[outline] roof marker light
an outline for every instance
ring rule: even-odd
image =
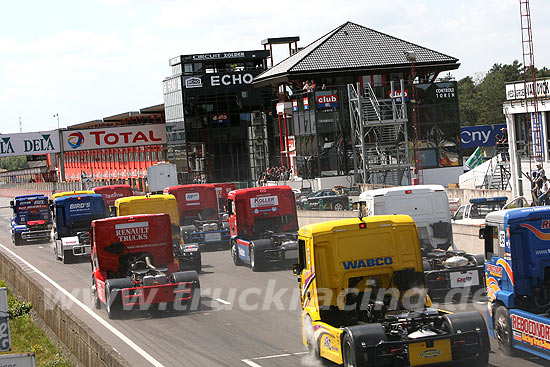
[[[407,190],[406,189],[405,194],[411,194],[412,192],[412,190]]]
[[[366,223],[362,222],[364,223],[360,223],[359,226],[360,229],[366,229],[367,227]]]

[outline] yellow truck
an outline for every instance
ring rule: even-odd
[[[169,214],[172,226],[172,234],[174,250],[174,256],[179,263],[180,270],[194,270],[200,273],[202,265],[200,247],[195,244],[184,244],[182,238],[180,228],[180,221],[178,211],[178,205],[175,196],[167,194],[156,194],[150,195],[148,194],[143,196],[135,196],[120,198],[115,201],[114,206],[110,209],[115,216],[122,216],[142,214],[160,214],[164,213]]]
[[[302,321],[303,341],[312,355],[346,366],[411,366],[434,365],[487,366],[490,347],[487,329],[482,315],[478,312],[468,312],[453,314],[432,308],[424,287],[424,276],[420,245],[416,226],[411,217],[403,215],[389,215],[337,220],[305,226],[300,229],[298,240],[299,263],[294,266],[294,273],[299,279],[302,309]]]

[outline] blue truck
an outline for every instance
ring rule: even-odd
[[[522,350],[550,361],[550,206],[503,210],[490,213],[486,216],[485,226],[480,229],[479,235],[484,241],[486,259],[485,270],[488,302],[487,307],[489,333],[497,340],[500,350],[507,355],[513,355],[516,350]]]
[[[91,244],[89,232],[91,227],[91,221],[107,217],[103,196],[99,194],[79,194],[54,198],[51,207],[54,217],[54,252],[57,259],[62,260],[64,264],[73,262],[75,259],[89,256],[91,252]]]
[[[51,236],[52,222],[52,218],[48,206],[48,198],[44,195],[24,195],[17,196],[10,202],[10,206],[13,210],[13,214],[10,220],[11,228],[11,234],[12,240],[15,246],[21,245],[27,242],[45,240],[50,240]]]

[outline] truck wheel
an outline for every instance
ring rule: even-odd
[[[304,331],[306,338],[307,346],[310,356],[318,359],[320,358],[319,345],[315,338],[311,316],[307,315],[304,320]]]
[[[198,275],[195,271],[174,272],[172,275],[172,282],[175,283],[189,282],[192,283],[192,291],[191,300],[186,302],[186,304],[190,304],[191,311],[194,308],[198,309],[200,302],[201,298],[200,291],[200,281]],[[173,308],[177,311],[179,306],[174,303]]]
[[[96,309],[100,309],[101,307],[101,303],[98,296],[97,288],[95,279],[93,275],[92,276],[92,286],[91,288],[94,305],[94,306]]]
[[[333,210],[338,211],[343,211],[344,209],[344,204],[342,202],[338,201],[333,204]]]
[[[194,266],[193,271],[194,269],[197,273],[197,274],[201,273],[202,269],[202,258],[200,254],[199,255],[198,259],[195,259],[194,264]]]
[[[490,348],[489,338],[486,324],[484,319],[479,312],[464,312],[460,313],[450,314],[443,316],[443,326],[449,333],[456,333],[462,331],[471,331],[479,329],[479,355],[470,357],[476,357],[474,362],[470,361],[461,363],[459,361],[456,365],[464,367],[485,367],[488,365]],[[466,354],[464,358],[469,357]]]
[[[14,233],[14,245],[17,246],[22,245],[24,241],[21,237],[21,234],[19,233]]]
[[[106,281],[105,285],[105,289],[106,307],[109,320],[110,319],[116,319],[120,317],[122,313],[122,304],[120,296],[117,297],[117,295],[120,295],[120,292],[115,293],[111,287],[110,281]]]
[[[238,254],[238,249],[237,244],[235,240],[234,240],[232,241],[231,242],[231,254],[233,261],[236,266],[240,266],[243,264]]]
[[[346,367],[356,367],[357,365],[355,350],[354,344],[352,339],[348,333],[345,333],[344,336],[342,343],[342,348],[343,366]]]
[[[63,250],[63,256],[62,258],[63,264],[69,264],[73,262],[74,258],[72,251],[73,250]]]
[[[494,317],[494,330],[495,336],[497,340],[499,348],[503,353],[509,356],[514,356],[514,350],[512,344],[512,333],[509,313],[506,307],[502,306],[498,306],[495,312]]]
[[[251,243],[250,246],[249,251],[249,255],[250,265],[253,272],[258,272],[263,270],[263,265],[262,260],[259,255],[260,254],[256,254],[255,247],[253,243]]]

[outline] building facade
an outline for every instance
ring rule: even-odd
[[[270,119],[271,92],[269,88],[256,88],[251,84],[254,78],[266,69],[269,50],[253,50],[204,54],[182,55],[169,60],[169,64],[172,68],[172,75],[163,80],[167,135],[168,143],[167,148],[168,160],[177,164],[180,175],[180,183],[197,182],[224,182],[229,181],[250,184],[269,164],[268,126]]]

